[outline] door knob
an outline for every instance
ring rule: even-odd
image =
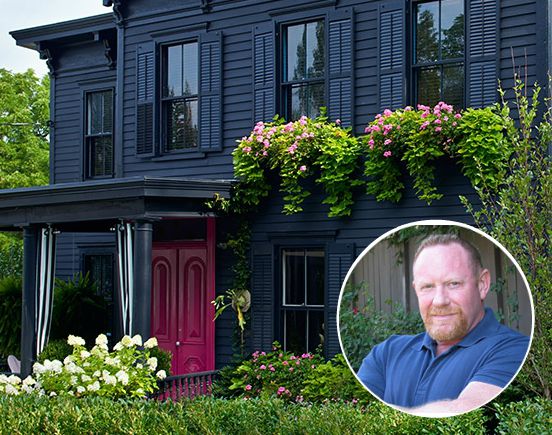
[[[180,344],[180,341],[176,341],[176,345],[177,347],[180,346],[181,342]]]

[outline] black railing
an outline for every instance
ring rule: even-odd
[[[183,375],[171,376],[159,381],[158,380],[159,390],[151,395],[151,398],[162,401],[167,400],[177,401],[186,398],[193,398],[199,396],[211,395],[212,389],[212,384],[218,372],[219,371],[207,371],[203,372],[193,373]]]

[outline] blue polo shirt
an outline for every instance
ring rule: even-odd
[[[484,318],[461,341],[438,356],[435,355],[436,344],[427,333],[410,336],[395,335],[374,347],[364,360],[358,372],[358,377],[370,391],[387,403],[405,407],[413,407],[436,401],[456,399],[462,391],[470,382],[475,381],[491,384],[502,388],[506,386],[513,377],[524,360],[529,344],[529,338],[498,323],[491,309],[486,307]]]

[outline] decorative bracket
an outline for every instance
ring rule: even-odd
[[[104,54],[108,62],[108,67],[110,68],[114,68],[115,66],[116,61],[113,55],[114,54],[110,42],[108,38],[104,38],[103,40],[104,50]]]
[[[39,43],[38,45],[38,49],[39,55],[41,60],[46,60],[46,64],[49,70],[50,75],[54,76],[55,74],[54,58],[50,49],[45,47]]]

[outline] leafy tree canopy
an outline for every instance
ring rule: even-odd
[[[48,184],[49,144],[48,140],[49,100],[49,76],[39,79],[31,69],[23,73],[13,73],[4,69],[0,69],[0,189]]]

